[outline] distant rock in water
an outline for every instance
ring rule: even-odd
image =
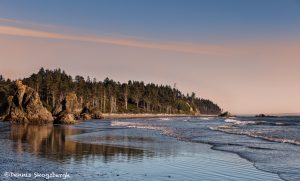
[[[61,103],[61,105],[57,105],[57,108],[55,108],[55,111],[61,110],[60,111],[56,116],[54,123],[59,124],[75,124],[76,122],[76,120],[80,119],[80,114],[82,109],[80,104],[78,102],[76,94],[73,92],[69,92],[71,93],[68,93]]]
[[[264,114],[260,114],[258,115],[254,116],[256,117],[266,117],[266,115]]]
[[[219,117],[234,117],[234,115],[233,115],[227,111],[219,115]]]
[[[20,80],[16,80],[16,88],[17,88],[16,92],[14,96],[9,96],[8,98],[9,108],[8,115],[3,119],[6,121],[10,121],[13,123],[27,123],[38,124],[51,123],[53,122],[53,118],[51,113],[44,107],[40,99],[38,92],[24,84]]]
[[[259,115],[255,115],[255,117],[275,117],[277,116],[273,116],[262,114],[257,114]]]

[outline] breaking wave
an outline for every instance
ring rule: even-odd
[[[238,125],[246,125],[253,124],[257,124],[257,122],[253,121],[243,121],[232,119],[227,119],[223,122],[230,123]]]
[[[146,123],[136,122],[132,122],[116,121],[112,121],[110,125],[115,127],[118,126],[130,128],[145,129],[158,131],[162,134],[174,137],[178,137],[177,133],[176,135],[173,129],[161,126],[151,125]]]
[[[254,131],[242,129],[239,129],[239,128],[235,126],[221,125],[222,126],[213,127],[209,127],[211,130],[224,132],[225,133],[243,135],[249,136],[251,137],[263,139],[268,141],[284,143],[288,143],[298,145],[300,145],[300,140],[284,138],[275,137],[271,135],[267,135],[264,133],[258,131]]]
[[[291,117],[263,118],[249,117],[223,118],[207,118],[170,118],[171,121],[156,118],[148,121],[142,120],[115,120],[111,122],[111,126],[142,129],[154,130],[164,135],[173,137],[179,140],[212,144],[214,149],[224,151],[228,151],[239,154],[242,157],[254,163],[255,167],[262,170],[278,174],[282,179],[291,181],[300,180],[300,176],[299,171],[300,167],[299,162],[300,154],[298,146],[300,146],[300,117]],[[288,157],[282,155],[288,155]]]

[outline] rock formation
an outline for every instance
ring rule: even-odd
[[[222,113],[219,115],[217,116],[222,117],[236,117],[227,111],[223,113]]]
[[[103,117],[101,111],[100,111],[94,107],[90,106],[90,104],[89,103],[85,103],[83,107],[82,104],[84,104],[79,102],[76,93],[73,92],[69,92],[61,102],[60,104],[57,104],[53,110],[53,114],[56,118],[54,123],[59,124],[72,124],[76,123],[76,120],[83,120],[98,119],[102,119]]]
[[[69,92],[71,93],[68,93],[61,103],[61,105],[57,105],[59,107],[55,108],[56,113],[59,109],[61,111],[56,115],[54,116],[57,116],[55,120],[55,123],[58,124],[72,124],[76,123],[76,120],[80,119],[80,114],[82,109],[80,104],[78,102],[76,94],[73,92]],[[60,107],[61,106],[61,109]]]
[[[101,111],[100,111],[96,109],[95,109],[91,111],[91,115],[92,119],[103,119],[104,118]]]
[[[99,109],[93,108],[88,108],[88,106],[85,106],[82,111],[80,115],[80,117],[82,120],[97,119],[103,119],[103,117],[101,111],[97,110]]]
[[[6,121],[10,121],[13,123],[30,123],[37,124],[48,123],[52,123],[53,119],[52,115],[43,105],[37,92],[33,89],[23,84],[22,81],[18,80],[16,82],[16,92],[14,96],[12,97],[8,97],[9,108],[8,115],[3,119]]]

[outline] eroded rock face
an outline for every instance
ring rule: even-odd
[[[86,106],[87,107],[84,107],[80,115],[80,118],[83,120],[98,119],[103,119],[103,115],[102,115],[101,111],[100,111],[97,109],[90,109]]]
[[[57,124],[73,124],[77,123],[76,118],[75,120],[74,114],[66,113],[62,113],[55,119],[54,123]]]
[[[84,113],[80,115],[80,118],[83,120],[88,120],[92,119],[91,115],[87,113]]]
[[[6,121],[10,121],[13,123],[30,123],[37,124],[52,123],[53,119],[52,115],[43,105],[37,92],[33,89],[23,84],[22,81],[18,80],[17,82],[16,80],[16,86],[17,90],[16,93],[13,97],[9,97],[8,99],[9,105],[9,110],[8,115],[3,119]]]
[[[57,116],[54,123],[59,124],[72,124],[76,123],[76,120],[78,120],[80,116],[81,110],[82,110],[81,106],[78,102],[76,94],[73,92],[69,92],[71,93],[68,93],[59,106],[61,106],[61,108],[59,108],[60,112],[55,116]]]
[[[80,114],[80,113],[82,109],[80,104],[78,102],[76,94],[73,92],[71,92],[67,94],[65,98],[62,102],[62,111],[67,111],[65,112],[73,114],[77,116]]]

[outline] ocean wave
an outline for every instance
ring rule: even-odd
[[[209,127],[210,130],[221,131],[223,131],[225,129],[230,129],[237,128],[233,126],[221,125],[222,126],[213,127]]]
[[[159,120],[166,121],[172,120],[169,118],[159,118]]]
[[[161,134],[172,137],[180,139],[180,135],[176,133],[174,129],[162,126],[156,125],[150,125],[146,123],[130,122],[116,121],[112,121],[111,124],[111,126],[118,126],[130,128],[143,129],[158,131]]]
[[[202,117],[198,119],[206,121],[214,120],[212,117]]]
[[[209,128],[214,131],[219,131],[231,134],[244,135],[256,138],[264,139],[265,140],[274,142],[287,143],[298,145],[300,145],[300,140],[283,138],[274,137],[274,136],[267,135],[261,132],[246,130],[237,128],[239,127],[232,126],[220,125],[222,126],[210,127]]]
[[[116,121],[112,121],[111,124],[111,126],[118,126],[130,128],[148,129],[155,130],[160,130],[161,127],[154,126],[147,124],[140,123],[134,122],[130,122]]]
[[[124,126],[124,127],[128,126],[132,124],[132,122],[128,122],[118,121],[112,121],[111,124],[111,126]]]
[[[225,119],[225,121],[223,122],[230,123],[238,125],[246,125],[257,124],[257,122],[253,121],[242,121],[234,119]]]

